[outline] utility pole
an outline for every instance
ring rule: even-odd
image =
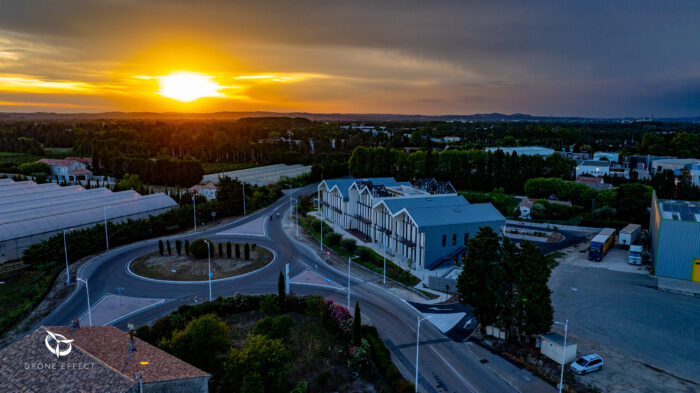
[[[70,276],[69,265],[67,255],[66,236],[66,231],[70,232],[70,231],[74,230],[72,228],[67,230],[63,228],[63,235],[64,251],[66,267],[67,279],[67,284],[70,285]]]
[[[416,362],[415,383],[415,392],[418,393],[418,385],[419,365],[419,348],[420,330],[420,326],[422,321],[431,318],[429,317],[418,317],[417,328],[416,354]]]
[[[89,294],[89,290],[88,281],[80,278],[78,276],[77,280],[80,281],[84,282],[86,286],[86,292],[87,296],[88,308],[89,322],[90,326],[92,326],[91,311],[90,299]]]
[[[105,231],[106,247],[107,251],[109,251],[109,247],[108,232],[107,223],[106,208],[109,206],[105,205],[103,206],[104,220]]]
[[[566,357],[566,347],[568,328],[568,319],[564,321],[566,322],[565,323],[557,322],[556,321],[553,323],[564,326],[564,343],[562,355],[562,362],[560,378],[560,382],[558,386],[558,392],[560,393],[562,392],[563,384],[563,379],[564,369]]]
[[[347,294],[347,307],[349,311],[350,309],[350,304],[351,292],[350,288],[351,282],[350,269],[351,261],[356,258],[358,258],[358,256],[348,257],[348,258],[348,275]]]

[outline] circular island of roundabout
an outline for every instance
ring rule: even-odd
[[[272,262],[275,256],[271,250],[253,243],[216,242],[204,239],[198,239],[190,243],[186,242],[169,244],[165,242],[159,251],[148,253],[133,260],[128,267],[129,272],[140,277],[153,280],[186,282],[207,281],[209,270],[209,254],[211,259],[212,280],[231,278],[255,271],[265,267]],[[207,242],[211,242],[208,255]]]

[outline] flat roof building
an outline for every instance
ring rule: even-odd
[[[485,151],[494,152],[498,150],[502,150],[506,154],[511,154],[515,152],[519,155],[533,155],[548,156],[556,152],[552,149],[542,147],[532,146],[524,146],[522,147],[489,147],[485,148]]]
[[[611,167],[611,162],[607,161],[587,160],[579,164],[576,168],[576,175],[577,177],[585,174],[598,177],[599,176],[609,175]]]
[[[700,202],[657,199],[654,192],[652,199],[650,222],[651,249],[655,274],[660,277],[700,282]]]

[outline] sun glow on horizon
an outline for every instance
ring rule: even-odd
[[[226,95],[219,90],[226,88],[214,81],[212,76],[190,72],[175,72],[168,75],[156,77],[158,79],[159,91],[155,92],[157,94],[183,102],[191,102],[204,97],[225,97]]]

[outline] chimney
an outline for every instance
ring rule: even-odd
[[[134,343],[134,333],[133,329],[130,329],[129,332],[129,351],[131,352],[135,352],[136,350]]]
[[[79,329],[80,327],[79,319],[77,318],[73,318],[75,319],[72,319],[71,327],[74,329]]]

